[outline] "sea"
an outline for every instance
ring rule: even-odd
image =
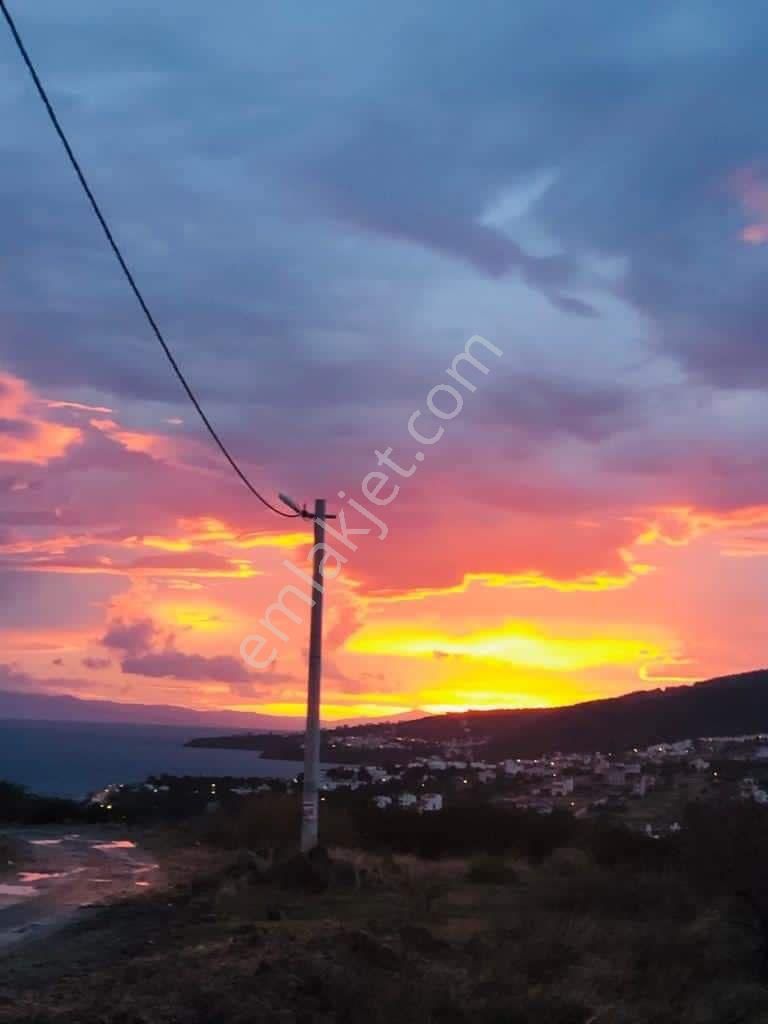
[[[109,784],[141,782],[149,775],[163,773],[176,775],[292,778],[303,770],[303,764],[294,761],[262,760],[258,752],[184,747],[189,738],[225,734],[234,730],[173,726],[0,720],[0,779],[24,785],[33,793],[81,799]]]

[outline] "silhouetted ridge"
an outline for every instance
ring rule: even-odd
[[[609,752],[699,736],[748,734],[768,730],[768,668],[735,675],[721,677],[693,684],[630,693],[622,696],[556,708],[479,711],[441,715],[397,724],[396,735],[439,741],[462,737],[475,740],[487,738],[484,755],[511,756],[535,756],[552,751],[574,752],[599,750]],[[384,734],[393,732],[393,727],[377,726],[363,727]]]

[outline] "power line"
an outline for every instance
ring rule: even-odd
[[[151,312],[128,266],[94,195],[77,158],[59,121],[57,115],[25,46],[4,0],[0,0],[0,7],[22,58],[31,76],[37,91],[98,221],[133,293],[176,376],[211,437],[233,470],[250,492],[265,506],[277,515],[288,518],[296,518],[298,513],[286,512],[270,503],[255,487],[233,457],[217,432],[185,377]]]

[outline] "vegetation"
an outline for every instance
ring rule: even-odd
[[[411,855],[338,848],[305,862],[269,837],[283,828],[278,800],[267,800],[250,852],[212,853],[206,873],[164,892],[115,907],[31,951],[6,958],[0,965],[0,1021],[10,1024],[211,1024],[357,1024],[361,1019],[379,1024],[582,1024],[758,1024],[768,1018],[765,944],[755,915],[726,882],[712,889],[711,876],[723,867],[724,844],[715,848],[715,864],[707,865],[694,837],[665,860],[644,858],[647,848],[608,830],[581,847],[561,846],[536,862],[512,853],[426,860]],[[758,821],[743,818],[733,839],[747,854],[737,866],[749,876],[766,851],[753,831]]]
[[[379,1024],[568,1024],[763,1024],[768,1018],[768,809],[747,802],[695,803],[686,808],[681,832],[655,841],[610,820],[578,821],[566,813],[543,816],[486,806],[449,807],[441,813],[377,812],[364,801],[324,804],[322,847],[308,859],[295,853],[298,796],[273,792],[222,802],[220,808],[144,836],[169,879],[168,887],[108,909],[0,961],[0,1024],[245,1024],[255,1020],[269,1024]]]
[[[0,781],[0,821],[13,824],[32,825],[46,823],[61,823],[69,821],[81,820],[85,817],[82,805],[70,800],[30,794],[25,787],[5,781]]]

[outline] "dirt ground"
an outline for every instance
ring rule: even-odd
[[[49,936],[27,942],[0,958],[0,1023],[5,1024],[322,1024],[614,1024],[763,1024],[768,1021],[768,1001],[750,931],[730,925],[715,909],[691,907],[658,879],[624,878],[563,856],[537,868],[500,863],[422,862],[406,857],[379,859],[357,854],[336,855],[327,886],[318,891],[310,880],[267,872],[241,856],[214,857],[199,849],[167,854],[153,851],[163,862],[164,885],[103,908]]]

